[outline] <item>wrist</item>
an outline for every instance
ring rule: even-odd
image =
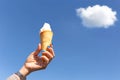
[[[26,76],[25,78],[19,71],[15,73],[20,79],[21,80],[26,80]]]
[[[30,73],[28,69],[24,66],[18,71],[25,77]]]

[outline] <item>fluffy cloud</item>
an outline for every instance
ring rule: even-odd
[[[94,6],[90,7],[92,6],[90,6],[86,8],[82,8],[76,9],[77,15],[82,19],[82,23],[85,27],[92,28],[99,28],[104,27],[102,28],[107,28],[113,25],[114,25],[115,21],[117,20],[116,15],[117,14],[116,11],[112,11],[112,9],[107,6],[104,6],[96,5]]]

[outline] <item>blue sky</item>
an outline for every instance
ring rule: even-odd
[[[53,43],[56,56],[53,60],[49,65],[46,70],[39,71],[32,73],[28,76],[28,80],[120,80],[120,26],[119,17],[120,19],[120,14],[119,5],[120,1],[118,0],[76,0],[78,1],[72,0],[58,0],[60,1],[52,0],[53,1],[47,0],[12,0],[0,0],[0,64],[1,62],[0,71],[0,80],[4,80],[13,73],[19,70],[23,64],[26,58],[29,54],[30,53],[35,50],[40,40],[39,39],[39,30],[45,22],[46,22],[50,23],[53,31],[54,32]],[[107,28],[89,28],[85,27],[82,23],[82,20],[77,16],[76,9],[81,8],[88,8],[86,7],[91,6],[98,5],[96,4],[103,6],[101,5],[105,5],[111,8],[115,11],[117,12],[117,20],[114,24],[114,25],[106,29]]]

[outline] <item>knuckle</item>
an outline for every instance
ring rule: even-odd
[[[46,66],[44,66],[43,69],[46,69]]]

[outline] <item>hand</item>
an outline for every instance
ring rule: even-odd
[[[50,62],[53,58],[55,56],[54,51],[52,47],[52,44],[48,49],[47,47],[47,51],[43,52],[42,51],[42,56],[38,56],[39,52],[40,54],[41,48],[41,44],[39,44],[37,49],[35,50],[37,51],[32,52],[28,57],[22,68],[21,68],[19,72],[24,76],[26,76],[30,73],[37,70],[45,69]]]

